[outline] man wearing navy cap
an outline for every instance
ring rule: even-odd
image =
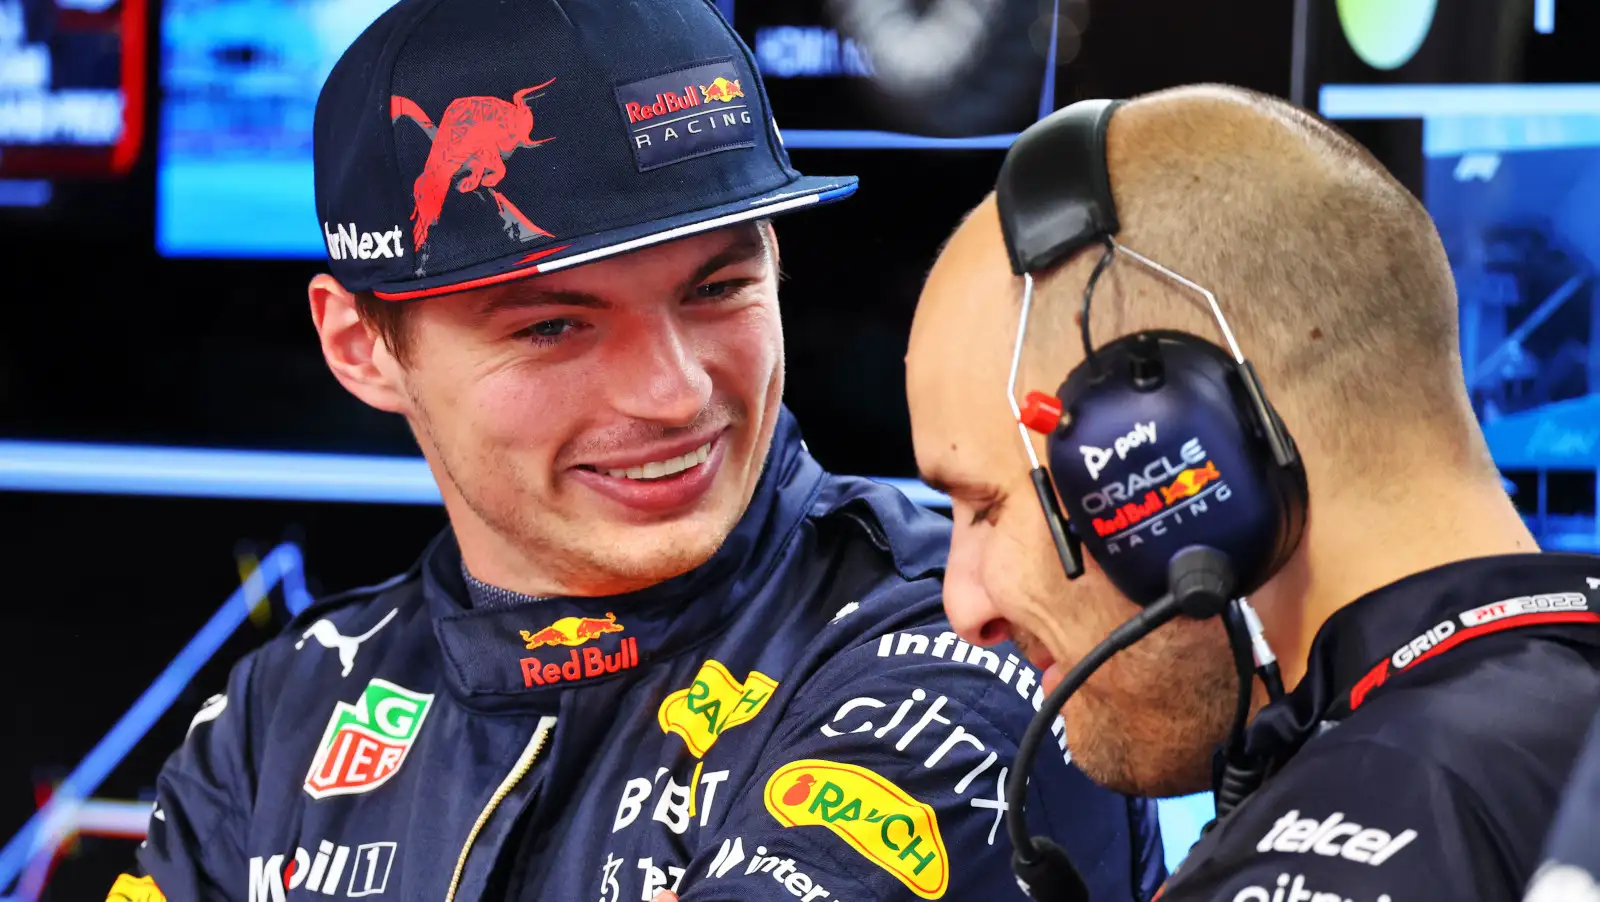
[[[407,418],[439,485],[452,526],[395,580],[321,602],[233,670],[226,692],[205,705],[162,773],[138,876],[122,876],[112,898],[237,899],[649,900],[662,891],[708,900],[963,899],[1013,896],[1003,798],[1017,739],[1042,702],[1038,675],[1010,645],[980,650],[954,637],[939,608],[948,522],[880,484],[823,473],[782,405],[783,361],[772,216],[848,196],[856,180],[803,177],[790,166],[749,51],[705,0],[620,3],[603,0],[402,0],[361,35],[333,70],[316,108],[316,197],[331,270],[310,283],[310,306],[330,370],[359,399]],[[1085,867],[1096,900],[1146,899],[1165,875],[1152,804],[1097,788],[1074,768],[1060,721],[1030,792],[1033,831],[1055,835]]]

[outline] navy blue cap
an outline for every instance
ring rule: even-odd
[[[854,192],[856,178],[803,177],[790,164],[751,53],[709,0],[400,0],[362,33],[335,65],[319,96],[314,125],[315,196],[333,276],[350,291],[370,291],[387,300],[407,300],[489,285],[587,262],[722,226],[837,200]]]

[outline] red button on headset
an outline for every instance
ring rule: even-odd
[[[1020,422],[1028,428],[1047,436],[1056,430],[1062,418],[1063,410],[1060,400],[1056,396],[1037,391],[1030,391],[1026,396],[1020,415]]]

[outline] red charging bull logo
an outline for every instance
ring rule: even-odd
[[[521,630],[520,635],[529,650],[550,646],[574,647],[565,659],[549,660],[534,656],[522,658],[520,664],[526,687],[542,686],[593,678],[626,670],[638,665],[639,657],[636,637],[623,638],[616,652],[607,653],[596,647],[576,648],[609,633],[622,633],[624,628],[609,611],[605,618],[565,617],[538,631]]]
[[[429,155],[413,186],[414,208],[412,213],[414,248],[420,253],[428,241],[430,229],[439,221],[447,195],[453,183],[458,193],[465,194],[482,189],[495,203],[508,236],[522,242],[554,235],[531,222],[509,199],[495,189],[507,173],[505,162],[517,149],[542,145],[555,138],[533,139],[534,117],[528,100],[553,83],[553,79],[515,92],[510,102],[493,96],[458,97],[447,106],[436,125],[417,103],[400,95],[391,96],[391,121],[409,118],[418,124],[432,141]]]

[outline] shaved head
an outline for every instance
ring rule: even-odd
[[[1470,408],[1459,356],[1457,297],[1448,259],[1426,209],[1360,145],[1321,121],[1281,100],[1235,88],[1201,85],[1148,94],[1127,104],[1112,118],[1107,137],[1108,164],[1121,227],[1117,240],[1211,290],[1298,441],[1328,460],[1354,464],[1357,458],[1395,460],[1422,446],[1450,455],[1453,465],[1492,479],[1494,469]],[[1220,343],[1218,332],[1201,300],[1125,263],[1108,270],[1109,293],[1097,295],[1091,326],[1097,342],[1151,327],[1179,328]],[[1073,344],[1079,298],[1096,254],[1089,252],[1050,274],[1040,283],[1041,312],[1050,326],[1039,330],[1041,352],[1053,343]]]
[[[1253,596],[1290,685],[1299,678],[1312,635],[1334,609],[1378,587],[1449,560],[1506,550],[1527,533],[1504,494],[1468,401],[1458,352],[1456,295],[1448,260],[1425,208],[1360,146],[1333,128],[1280,100],[1226,86],[1199,85],[1138,97],[1116,110],[1107,130],[1107,163],[1120,226],[1116,241],[1211,291],[1304,458],[1312,504],[1305,536],[1289,564]],[[945,585],[945,609],[961,637],[984,645],[1013,637],[1052,683],[1139,608],[1119,593],[1092,559],[1079,580],[1065,579],[1030,480],[1025,441],[1047,461],[1044,437],[1020,434],[1006,394],[1022,284],[1011,270],[992,194],[962,222],[938,257],[919,301],[907,357],[907,387],[917,459],[925,479],[953,497],[955,526]],[[1098,782],[1124,792],[1160,797],[1209,789],[1212,751],[1226,738],[1238,685],[1221,622],[1178,619],[1109,661],[1065,707],[1069,746],[1079,767]],[[1176,329],[1225,344],[1205,299],[1130,260],[1116,257],[1097,283],[1089,326],[1095,345],[1145,329]],[[1053,392],[1083,357],[1079,326],[1085,282],[1105,251],[1095,244],[1035,278],[1035,303],[1015,390]]]

